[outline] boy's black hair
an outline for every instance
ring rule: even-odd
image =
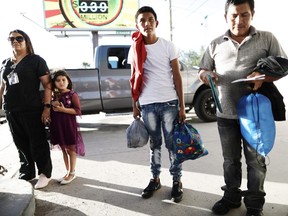
[[[227,0],[225,4],[225,14],[227,14],[229,6],[232,5],[239,5],[244,3],[248,3],[250,7],[251,12],[252,12],[253,14],[255,5],[254,0]]]
[[[157,21],[157,15],[153,8],[149,6],[144,6],[140,8],[139,8],[135,15],[135,21],[137,24],[137,19],[140,13],[141,14],[147,12],[148,12],[152,13],[156,21]]]

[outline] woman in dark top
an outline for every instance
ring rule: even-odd
[[[19,178],[30,181],[35,178],[36,169],[35,168],[35,162],[37,167],[39,178],[34,189],[39,189],[47,186],[51,177],[52,167],[49,144],[47,141],[44,127],[50,120],[51,81],[49,70],[45,60],[39,56],[34,54],[33,46],[29,37],[26,33],[20,30],[14,30],[9,33],[8,41],[11,43],[13,53],[12,57],[6,59],[2,62],[1,73],[0,102],[1,107],[5,110],[6,116],[14,142],[18,150],[21,164],[19,172]],[[40,86],[40,82],[44,89],[44,96],[41,98]]]

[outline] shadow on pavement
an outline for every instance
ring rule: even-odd
[[[51,182],[49,186],[44,189],[42,193],[46,193],[51,198],[57,200],[57,194],[61,194],[61,196],[67,197],[67,202],[73,206],[73,199],[80,199],[82,206],[87,206],[91,209],[87,209],[88,215],[113,215],[111,206],[134,212],[134,213],[128,215],[134,215],[141,214],[157,216],[176,215],[186,216],[190,215],[197,216],[207,216],[214,215],[211,211],[211,203],[218,201],[221,197],[216,195],[187,189],[185,191],[183,200],[177,204],[170,201],[170,196],[171,188],[163,185],[160,190],[156,192],[152,198],[148,199],[142,199],[140,195],[143,189],[130,186],[118,185],[90,179],[79,177],[72,184],[64,186],[60,186],[56,181]],[[77,211],[77,205],[74,210],[73,208],[62,205],[48,202],[47,201],[37,200],[37,208],[35,216],[40,216],[51,215],[55,216],[70,215],[82,215],[81,210]],[[285,211],[287,212],[287,206],[275,204],[266,203],[265,206],[267,216],[278,215],[286,216]],[[240,208],[231,210],[227,216],[240,215],[245,215],[246,210],[243,203]],[[96,207],[93,210],[93,205],[90,203],[103,203],[102,208]],[[121,213],[116,211],[115,215],[123,215]],[[278,209],[277,213],[273,212],[274,208]],[[280,208],[282,211],[278,212]]]
[[[49,202],[44,200],[36,199],[36,206],[37,206],[34,216],[46,216],[50,215],[57,216],[85,216],[87,215],[80,211],[75,207],[75,208],[57,204],[52,202]]]

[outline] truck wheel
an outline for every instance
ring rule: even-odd
[[[204,89],[204,90],[200,92],[195,100],[194,107],[195,112],[199,119],[206,122],[212,122],[217,120],[216,113],[216,105],[213,98],[212,94],[211,89]]]

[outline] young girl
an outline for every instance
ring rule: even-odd
[[[83,156],[85,155],[85,149],[81,134],[79,130],[76,118],[77,115],[81,115],[80,101],[78,96],[76,92],[72,90],[72,82],[65,70],[59,70],[54,72],[52,80],[52,87],[53,95],[51,105],[52,109],[51,110],[50,137],[50,141],[52,145],[59,145],[61,148],[65,165],[67,172],[65,176],[57,180],[63,185],[68,184],[73,181],[76,177],[75,173],[76,159],[77,154]]]

